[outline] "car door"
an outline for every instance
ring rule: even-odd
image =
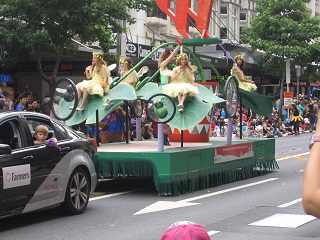
[[[49,131],[49,137],[53,137],[57,139],[58,143],[58,148],[52,147],[48,147],[45,142],[42,144],[34,144],[32,148],[36,156],[35,160],[38,166],[36,175],[37,177],[36,181],[38,187],[33,197],[24,212],[33,210],[40,206],[45,207],[61,202],[63,199],[64,188],[63,188],[65,181],[68,181],[69,173],[66,166],[60,163],[67,153],[72,150],[72,143],[70,137],[65,129],[57,123],[53,122],[49,119],[31,116],[25,116],[26,122],[27,123],[30,136],[34,135],[36,126],[43,125],[47,127]]]
[[[35,154],[32,148],[28,147],[25,133],[20,119],[17,113],[17,117],[4,118],[0,118],[0,140],[4,143],[9,143],[2,139],[5,135],[4,132],[11,131],[13,135],[10,136],[10,144],[11,152],[0,154],[0,217],[17,214],[22,212],[25,206],[32,197],[36,189],[35,182],[38,165],[34,158]],[[1,145],[4,146],[10,147],[7,145]]]

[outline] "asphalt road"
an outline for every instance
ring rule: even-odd
[[[307,215],[303,212],[301,201],[301,189],[305,165],[309,153],[308,144],[311,134],[307,133],[299,136],[292,136],[276,139],[276,156],[280,169],[260,176],[215,187],[179,196],[158,196],[151,179],[107,181],[100,183],[85,212],[78,216],[67,216],[55,209],[43,211],[7,219],[0,220],[0,240],[35,240],[72,239],[119,240],[159,240],[164,231],[174,222],[186,220],[201,224],[208,232],[212,239],[236,240],[258,240],[315,239],[320,238],[319,220]]]

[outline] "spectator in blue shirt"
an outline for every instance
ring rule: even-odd
[[[28,99],[25,95],[21,95],[19,99],[19,103],[15,109],[17,111],[24,111],[25,109],[24,107],[28,100]]]

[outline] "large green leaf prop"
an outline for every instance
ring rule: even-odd
[[[220,103],[226,101],[223,99],[218,97],[204,86],[199,84],[195,84],[198,88],[199,92],[196,96],[187,98],[184,104],[184,112],[177,112],[173,119],[167,124],[171,126],[181,130],[185,130],[193,127],[203,120],[203,119],[208,113],[214,104]]]
[[[85,107],[83,111],[77,111],[70,119],[66,121],[66,125],[70,126],[78,124],[84,121],[90,117],[90,124],[93,117],[95,120],[96,110],[98,110],[100,119],[99,120],[103,119],[106,115],[118,106],[124,100],[132,100],[136,99],[136,94],[134,88],[127,84],[120,84],[115,87],[107,94],[103,97],[97,97],[93,99],[88,99],[86,103]],[[61,102],[59,103],[61,111],[66,111],[68,110],[67,106],[61,105],[66,102],[59,101]],[[113,102],[107,107],[101,106],[106,103],[107,99]],[[59,114],[63,116],[63,112]]]
[[[98,110],[98,120],[99,122],[103,120],[102,119],[116,109],[119,105],[123,103],[123,100],[113,100],[112,103],[105,107],[100,107]],[[96,122],[96,114],[93,114],[89,116],[86,121],[86,124],[95,124]]]
[[[185,130],[195,126],[197,124],[206,116],[212,107],[212,104],[203,102],[198,96],[194,96],[190,101],[185,101],[184,104],[184,111],[182,112],[176,112],[176,113],[173,119],[167,124],[170,125],[170,126],[181,130]]]
[[[263,95],[246,91],[242,89],[239,89],[240,95],[242,98],[242,104],[256,113],[263,116],[270,116],[272,113],[272,101],[270,97],[268,96]]]
[[[137,97],[143,99],[147,100],[148,99],[153,95],[157,93],[162,93],[161,88],[159,88],[157,83],[151,82],[149,82],[145,84],[141,89],[136,91],[136,93]]]
[[[195,85],[198,87],[199,93],[200,94],[196,95],[204,101],[213,104],[222,103],[220,102],[225,102],[225,100],[216,96],[216,95],[209,90],[208,89],[208,88],[202,85],[198,84]]]

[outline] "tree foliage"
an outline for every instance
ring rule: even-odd
[[[245,42],[252,46],[253,49],[259,49],[264,51],[266,55],[264,67],[277,71],[282,74],[281,91],[284,82],[285,64],[284,58],[289,58],[293,61],[292,65],[297,64],[302,66],[306,66],[320,59],[320,46],[318,40],[320,33],[320,17],[311,17],[310,10],[305,6],[310,0],[256,0],[256,8],[257,14],[253,17],[250,27],[244,27],[241,37]]]
[[[73,38],[81,39],[82,43],[98,41],[101,48],[106,54],[115,42],[115,33],[126,32],[122,24],[124,22],[131,24],[137,21],[130,14],[129,10],[148,10],[154,5],[154,1],[146,0],[73,0],[52,0],[48,1],[36,0],[0,0],[0,47],[5,53],[0,60],[4,63],[9,64],[23,59],[33,52],[38,53],[38,68],[43,79],[48,82],[51,88],[54,84],[62,54],[65,52],[77,51],[77,46],[73,43]],[[57,58],[54,70],[50,77],[45,76],[41,68],[41,57],[44,52],[56,53]]]
[[[315,40],[319,37],[320,31],[320,17],[310,17],[310,11],[307,9],[306,4],[309,0],[276,0],[272,1],[264,0],[256,0],[257,5],[256,8],[257,13],[252,20],[251,27],[244,28],[244,30],[242,38],[251,45],[253,49],[260,49],[266,52],[267,55],[272,55],[294,59],[299,59],[304,60],[309,59],[311,54],[314,49],[314,44],[319,44]]]

